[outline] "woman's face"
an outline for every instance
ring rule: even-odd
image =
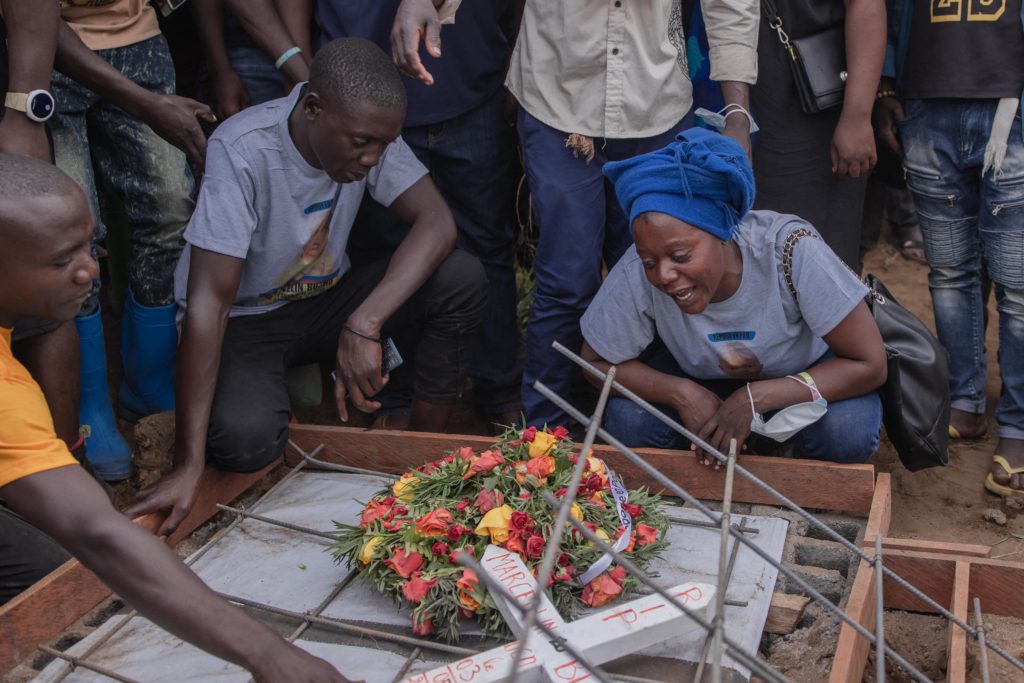
[[[638,215],[633,224],[635,245],[647,278],[651,284],[671,297],[683,312],[689,314],[701,313],[711,302],[724,300],[737,290],[742,272],[742,262],[737,272],[735,259],[739,259],[738,250],[734,250],[731,242],[724,242],[713,235],[671,216],[654,211]]]

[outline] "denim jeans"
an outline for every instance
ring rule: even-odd
[[[1010,132],[1007,154],[1000,174],[982,173],[984,154],[998,100],[908,100],[900,130],[907,181],[913,195],[924,239],[925,254],[930,267],[929,282],[939,339],[950,354],[951,407],[978,415],[986,412],[985,300],[982,294],[982,260],[995,287],[999,324],[999,361],[1002,389],[996,415],[998,437],[1024,440],[1024,144],[1021,137],[1021,115],[1019,109]]]
[[[878,450],[882,415],[881,398],[875,390],[859,397],[829,403],[827,413],[816,422],[804,428],[788,441],[795,457],[846,463],[864,463]],[[629,447],[644,447],[689,449],[690,441],[668,427],[657,418],[627,399],[613,397],[608,400],[603,421],[606,430]],[[728,380],[693,380],[724,399],[745,385],[744,381]],[[642,359],[657,370],[677,376],[686,376],[672,358],[662,349],[651,357]],[[778,443],[753,433],[749,446],[756,452],[759,448],[757,443],[774,445]],[[678,422],[680,417],[669,405],[655,405],[657,409]],[[834,356],[828,351],[816,364]]]
[[[522,393],[524,410],[528,424],[569,425],[568,415],[534,389],[533,384],[539,380],[559,395],[568,399],[576,367],[551,347],[555,340],[577,352],[583,343],[579,320],[602,283],[602,261],[610,270],[632,243],[631,231],[611,184],[603,176],[602,167],[605,162],[624,159],[663,147],[692,121],[690,115],[666,133],[648,138],[632,139],[594,139],[595,157],[589,162],[576,156],[565,145],[568,134],[542,123],[520,107],[518,121],[524,164],[532,198],[532,205],[539,224],[538,243],[534,259],[535,279],[534,301],[529,314]]]
[[[458,229],[458,247],[476,257],[482,264],[488,280],[488,298],[469,375],[472,379],[475,405],[484,413],[497,413],[518,408],[521,371],[519,356],[520,333],[516,316],[515,247],[515,228],[512,215],[515,177],[515,138],[504,117],[505,91],[503,87],[481,105],[448,121],[403,129],[402,137],[426,167],[452,212]],[[354,262],[374,260],[398,246],[408,230],[393,213],[367,196],[363,201],[350,242]],[[394,375],[389,386],[390,397],[382,403],[388,408],[404,408],[408,403],[408,392],[399,391],[402,382]]]
[[[184,244],[182,234],[194,208],[192,176],[183,153],[159,136],[147,125],[78,83],[55,71],[51,86],[57,110],[50,122],[56,165],[78,183],[89,201],[97,224],[95,241],[105,240],[106,230],[100,215],[97,187],[123,202],[131,227],[131,246],[129,268],[130,284],[136,298],[143,306],[160,306],[173,302],[173,272]],[[119,48],[101,50],[96,53],[135,83],[152,92],[170,94],[174,92],[175,71],[164,37],[158,36],[142,42]],[[81,311],[86,315],[95,312],[98,302],[99,280]]]
[[[228,49],[229,61],[247,89],[252,106],[283,97],[286,94],[284,90],[284,77],[281,71],[274,66],[274,61],[261,49],[257,47],[234,47]]]

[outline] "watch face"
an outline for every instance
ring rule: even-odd
[[[37,92],[29,99],[28,106],[29,111],[34,119],[40,121],[45,121],[51,116],[54,110],[54,101],[51,95],[45,92]]]

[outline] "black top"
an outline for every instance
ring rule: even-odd
[[[990,98],[1019,97],[1024,86],[1024,32],[1021,21],[1021,0],[993,0],[987,5],[977,0],[915,0],[912,25],[905,71],[905,93],[908,98]]]

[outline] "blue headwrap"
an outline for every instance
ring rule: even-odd
[[[740,145],[726,136],[700,128],[693,128],[678,135],[676,141],[661,149],[625,160],[605,164],[602,171],[614,184],[618,198],[629,218],[630,226],[639,214],[652,211],[668,214],[724,240],[732,240],[740,221],[752,206],[755,194],[754,180],[750,162]]]

